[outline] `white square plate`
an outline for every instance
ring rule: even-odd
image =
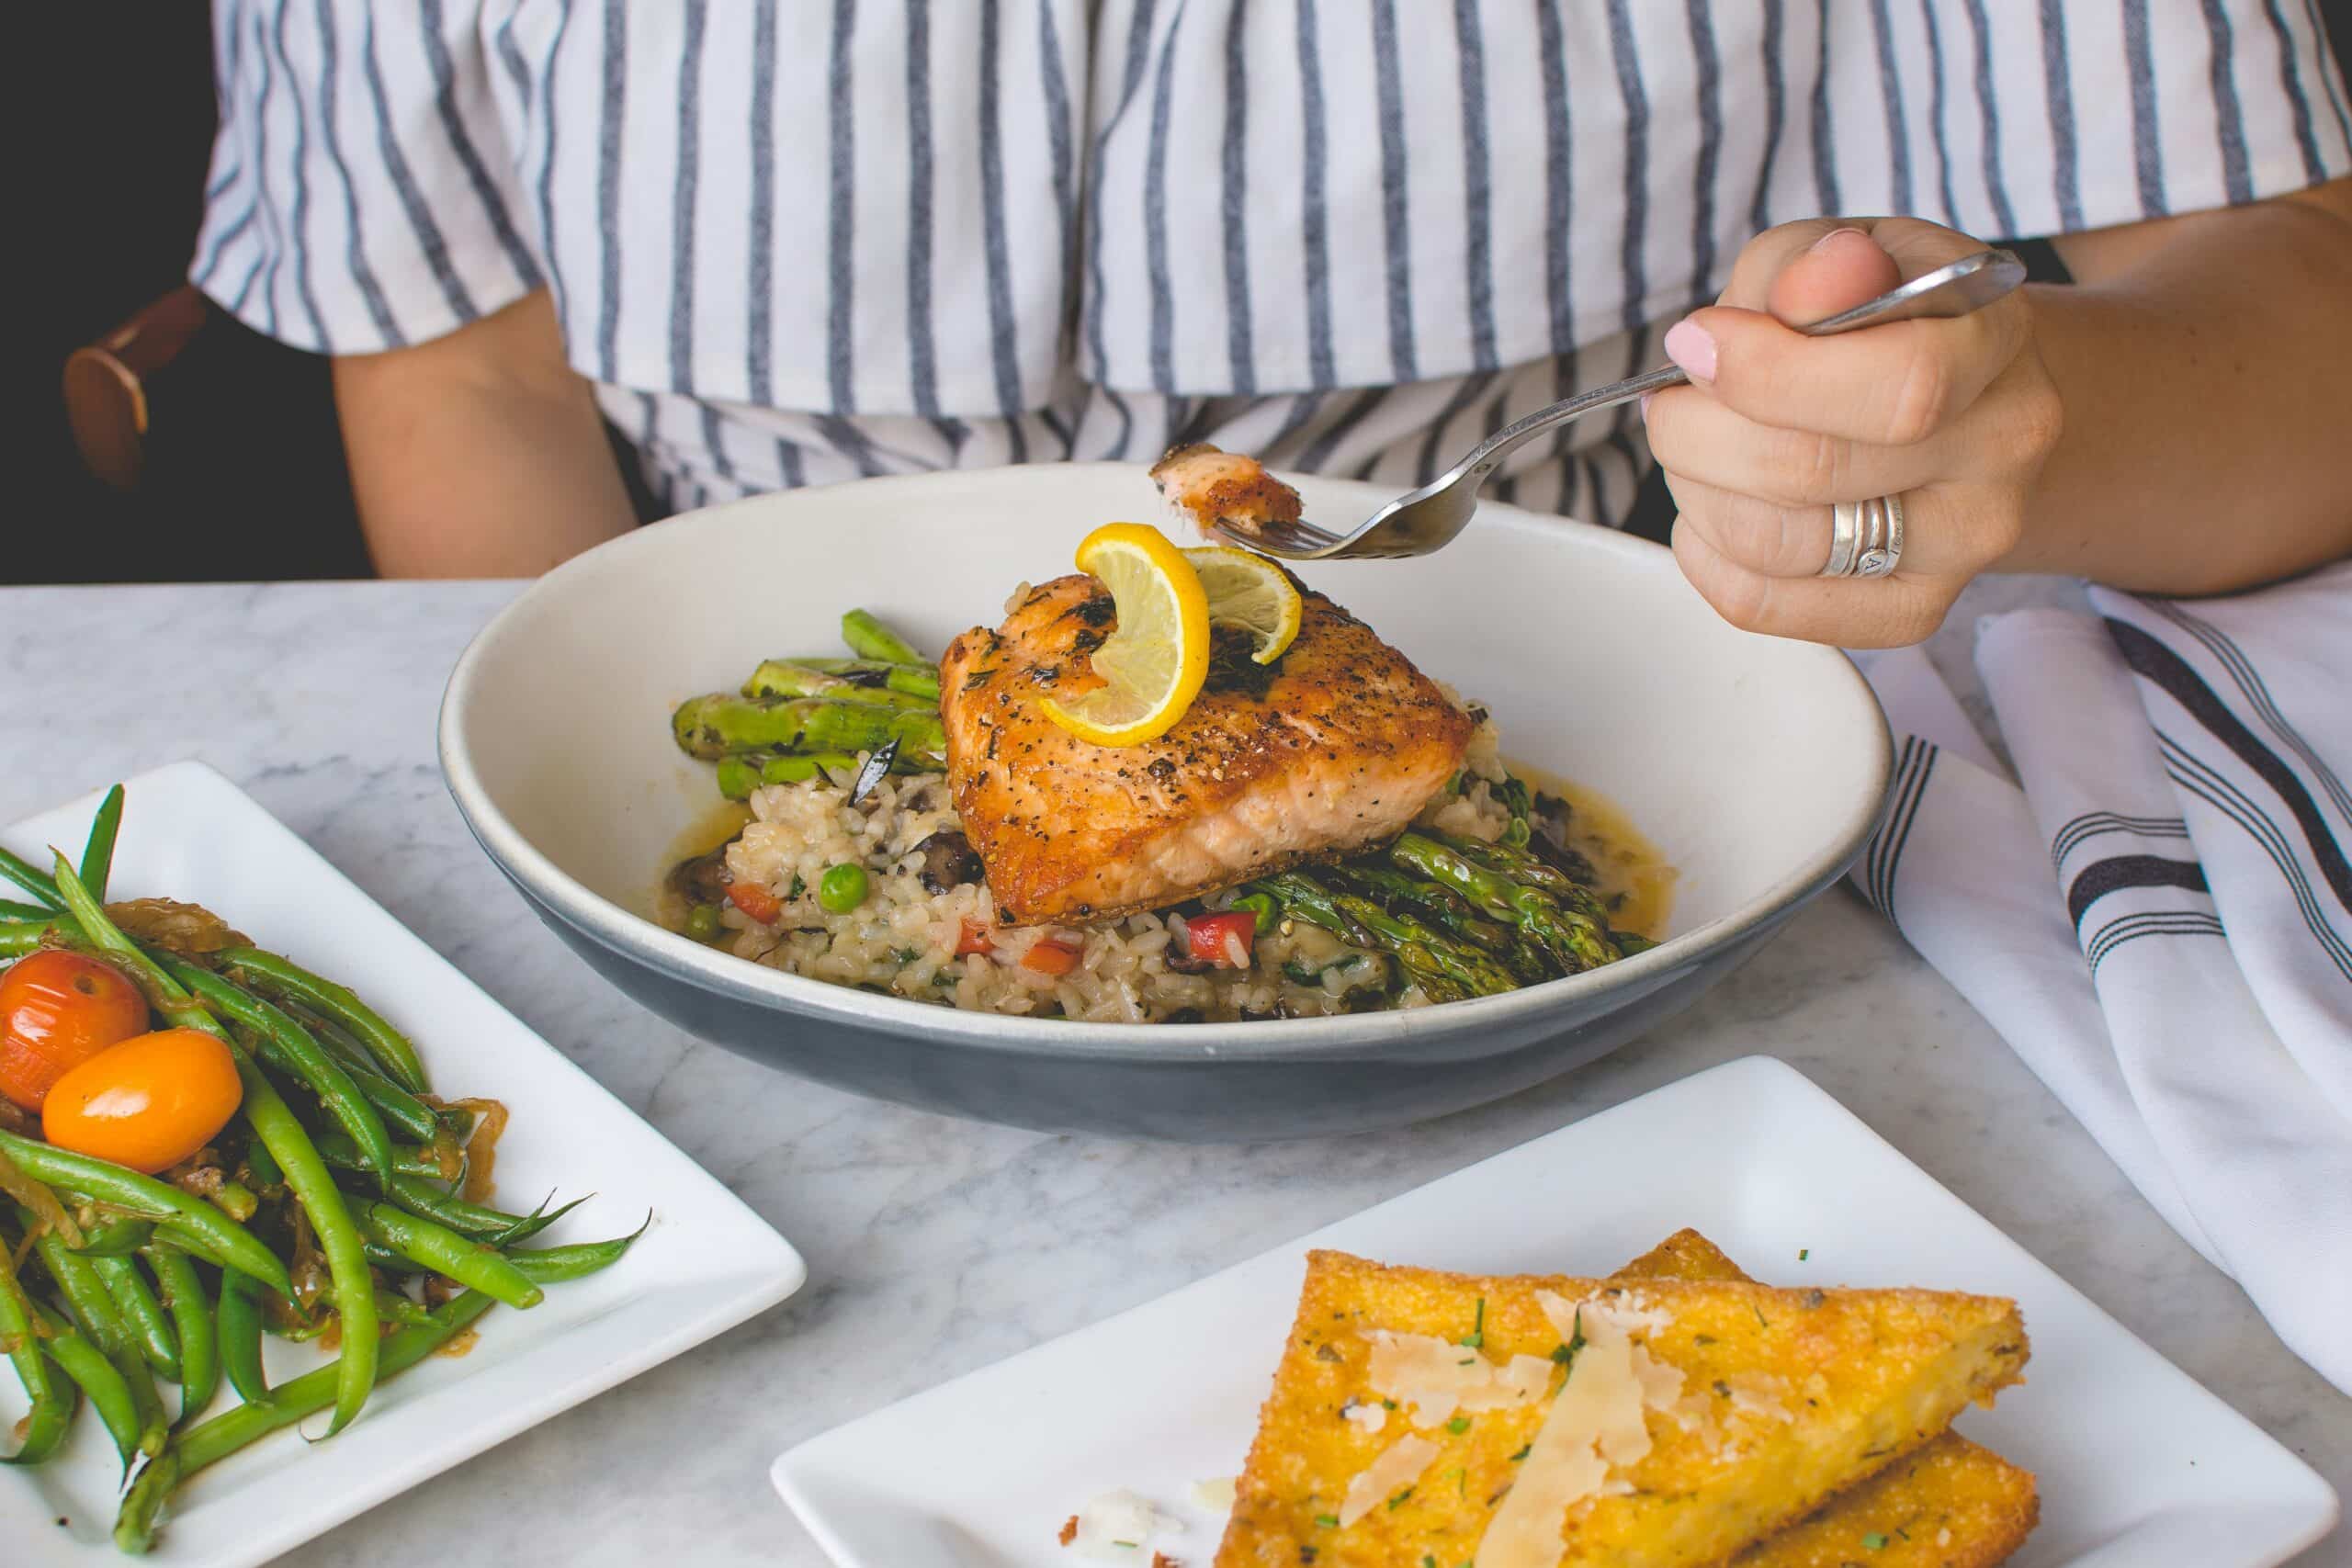
[[[1962,1421],[1964,1431],[2039,1474],[2042,1520],[2014,1568],[2255,1568],[2278,1562],[2324,1536],[2338,1517],[2335,1495],[2320,1477],[2003,1235],[1792,1068],[1754,1056],[1707,1071],[1507,1152],[1151,1303],[835,1429],[781,1456],[772,1472],[778,1490],[842,1568],[1073,1566],[1055,1540],[1062,1521],[1099,1493],[1127,1486],[1190,1522],[1187,1533],[1150,1543],[1192,1565],[1208,1562],[1223,1523],[1186,1501],[1191,1483],[1238,1472],[1294,1317],[1306,1249],[1329,1247],[1387,1261],[1470,1271],[1606,1274],[1686,1224],[1699,1228],[1758,1277],[1777,1284],[1921,1285],[2011,1296],[2020,1302],[2033,1346],[2027,1383]]]
[[[791,1246],[723,1186],[392,918],[295,835],[209,767],[183,761],[130,780],[110,891],[119,897],[164,896],[205,904],[262,943],[355,988],[413,1038],[444,1092],[500,1098],[514,1114],[497,1153],[500,1198],[527,1207],[549,1190],[597,1195],[542,1238],[548,1245],[628,1233],[650,1211],[654,1222],[621,1263],[593,1278],[549,1290],[543,1304],[525,1314],[494,1307],[472,1351],[459,1359],[434,1358],[379,1389],[361,1420],[332,1441],[310,1445],[283,1432],[197,1476],[159,1533],[154,1561],[191,1568],[230,1568],[260,1562],[574,1404],[616,1385],[786,1298],[805,1280],[805,1264]],[[85,1409],[66,1450],[39,1470],[0,1472],[0,1555],[11,1568],[118,1565],[126,1561],[110,1545],[119,1466],[101,1425]],[[50,844],[78,855],[96,795],[1,829],[0,843],[46,867]],[[266,1344],[273,1382],[325,1361],[324,1354],[273,1339]],[[26,1412],[14,1375],[0,1371],[0,1425]]]

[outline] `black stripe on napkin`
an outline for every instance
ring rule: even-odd
[[[1892,900],[1900,860],[1939,749],[1917,736],[1905,736],[1900,754],[1888,813],[1866,854],[1862,881],[1865,896],[1900,931]]]
[[[2304,764],[2342,815],[2352,818],[2352,792],[2278,707],[2262,675],[2244,650],[2223,631],[2168,601],[2143,598],[2139,602],[2199,640],[2227,671],[2254,711],[2286,747]]]
[[[2184,818],[2136,818],[2110,812],[2093,812],[2081,815],[2064,824],[2053,839],[2052,852],[2052,868],[2063,869],[2064,860],[2086,840],[2105,834],[2121,832],[2142,837],[2186,839],[2189,836]]]
[[[2240,825],[2267,854],[2280,873],[2308,928],[2324,953],[2347,980],[2352,980],[2352,950],[2335,933],[2285,835],[2260,807],[2211,766],[2188,752],[2161,729],[2156,731],[2166,774],[2182,788],[2203,799]]]
[[[2315,864],[2341,908],[2352,915],[2352,867],[2308,791],[2293,771],[2242,723],[2178,655],[2143,629],[2122,621],[2109,617],[2107,627],[2127,663],[2138,673],[2160,686],[2278,795],[2300,829]]]
[[[2097,935],[2085,945],[2085,956],[2094,977],[2106,958],[2120,947],[2136,940],[2153,936],[2224,936],[2223,928],[2216,916],[2183,911],[2125,916],[2100,928]]]
[[[2125,889],[2146,887],[2176,887],[2201,894],[2209,892],[2206,877],[2199,863],[2144,854],[2116,856],[2092,863],[2073,880],[2067,894],[2069,919],[2078,930],[2091,905],[2108,894]]]

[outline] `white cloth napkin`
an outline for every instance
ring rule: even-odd
[[[1897,774],[1887,819],[1852,874],[1860,892],[1968,998],[2109,1152],[2141,1193],[2206,1258],[2237,1280],[2289,1346],[2342,1390],[2352,1387],[2352,562],[2257,592],[2186,604],[2092,589],[2093,615],[2035,609],[1986,619],[1976,658],[2023,788],[1996,764],[1924,655],[1914,649],[1863,658],[1899,741]]]

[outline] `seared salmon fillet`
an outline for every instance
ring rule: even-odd
[[[1745,1281],[1464,1276],[1310,1252],[1296,1318],[1241,1478],[1216,1568],[1423,1568],[1427,1562],[1498,1568],[1711,1568],[1935,1439],[1961,1408],[2018,1381],[2028,1342],[2013,1301],[1924,1291],[1776,1290]]]
[[[1910,1455],[1836,1496],[1814,1515],[1757,1543],[1731,1561],[1730,1568],[1833,1568],[1865,1560],[1874,1568],[1990,1568],[2015,1554],[2038,1522],[2038,1489],[2033,1474],[1949,1430]],[[1700,1233],[1686,1228],[1616,1272],[1613,1279],[1748,1280],[1736,1264]]]
[[[1097,921],[1193,897],[1313,857],[1340,855],[1396,836],[1461,767],[1474,723],[1403,656],[1325,596],[1306,591],[1299,635],[1273,666],[1261,668],[1230,646],[1214,661],[1208,683],[1182,719],[1159,739],[1130,747],[1098,747],[1055,726],[1035,699],[1049,693],[1067,702],[1101,684],[1090,659],[1116,625],[1113,599],[1092,577],[1072,574],[1031,590],[996,631],[976,626],[954,641],[940,667],[950,783],[966,833],[981,858],[996,908],[1023,924]]]
[[[1219,522],[1244,535],[1255,536],[1270,522],[1297,522],[1302,514],[1302,499],[1295,489],[1272,476],[1254,457],[1226,452],[1204,442],[1171,448],[1148,472],[1170,507],[1188,517],[1206,536]]]

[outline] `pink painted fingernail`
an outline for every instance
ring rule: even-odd
[[[1695,381],[1711,384],[1716,375],[1718,352],[1716,343],[1710,333],[1692,321],[1686,318],[1668,330],[1663,340],[1663,346],[1668,355]]]

